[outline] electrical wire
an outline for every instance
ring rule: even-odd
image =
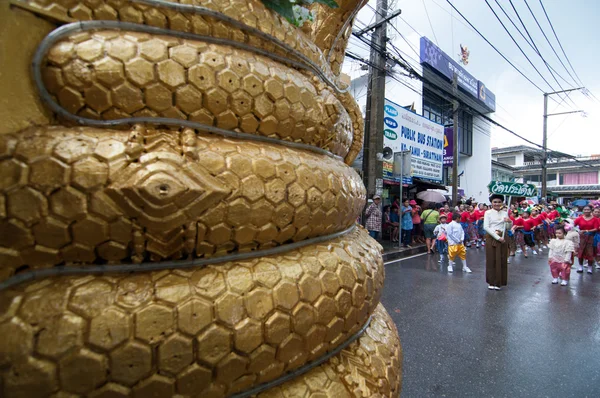
[[[470,112],[476,114],[493,125],[502,129],[516,137],[536,147],[543,148],[543,146],[526,138],[491,118],[485,114],[467,106],[465,106]],[[453,99],[460,101],[454,94],[436,86],[434,90],[441,90],[437,92],[443,93],[442,96],[448,96]],[[422,81],[423,82],[427,82],[424,77],[411,67],[410,72],[412,77]],[[509,61],[478,31],[471,25],[473,29],[506,60],[518,71],[522,74],[519,70],[515,68],[513,64]],[[578,160],[575,156],[566,154],[571,159],[587,167],[592,167],[591,165],[582,161]],[[456,11],[470,24],[470,23],[459,10],[455,8],[449,0],[446,0],[452,7]],[[370,66],[376,67],[369,62],[359,57],[355,57],[360,61],[365,63]],[[408,87],[413,91],[423,96],[423,93],[411,87]],[[406,84],[400,80],[393,77],[393,79],[406,86]],[[549,152],[558,152],[547,148],[545,149]],[[381,52],[381,47],[380,49],[373,47],[376,51]],[[535,85],[531,80],[530,82]],[[541,88],[540,91],[544,92]],[[383,70],[380,67],[379,70]]]
[[[541,7],[554,35],[556,40],[559,45],[564,56],[576,77],[580,85],[585,87],[585,86],[573,66],[563,47],[561,42],[558,37],[553,25],[551,21],[541,0],[539,0]],[[600,101],[589,89],[588,91],[590,94],[596,101],[600,102]]]
[[[528,77],[519,69],[495,46],[478,30],[474,26],[449,0],[445,0],[480,36],[507,62],[522,76],[542,93],[546,92],[541,88]],[[554,98],[550,97],[553,101],[558,102]]]
[[[546,40],[546,41],[550,46],[554,54],[568,74],[573,80],[576,86],[579,85],[579,84],[570,72],[566,66],[550,41],[544,30],[541,26],[536,16],[531,8],[527,2],[527,0],[523,0],[538,27]]]
[[[508,20],[513,26],[515,29],[521,36],[524,40],[540,57],[548,67],[552,69],[552,71],[566,83],[570,85],[572,84],[568,81],[561,75],[549,64],[544,60],[534,46],[529,40],[521,31],[517,26],[513,20],[498,1],[499,0],[495,0],[497,5],[504,14]]]
[[[552,71],[549,67],[546,61],[539,50],[533,38],[529,32],[526,26],[518,12],[512,0],[509,0],[509,2],[518,19],[523,27],[527,35],[530,39],[533,46],[536,52],[540,57],[558,85],[561,91],[565,90],[562,86],[558,81],[556,77]],[[570,93],[564,93],[568,99],[570,99],[574,106],[577,107],[573,100],[569,97]],[[547,82],[545,78],[544,80],[550,87],[553,91],[557,91]],[[517,45],[523,54],[524,54],[523,50]],[[534,69],[541,75],[538,70],[537,70],[534,65]],[[559,98],[563,97],[559,94],[558,94]],[[489,0],[485,0],[487,4]],[[488,5],[491,10],[491,7],[488,3]],[[495,11],[492,12],[496,15]],[[509,32],[510,37],[512,37]]]
[[[422,1],[426,14],[428,20],[437,46],[439,47],[439,44],[430,18],[425,1],[426,0],[422,0]]]

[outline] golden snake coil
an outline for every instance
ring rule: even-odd
[[[362,116],[338,76],[353,17],[364,1],[346,0],[334,11],[315,4],[315,24],[300,30],[264,7],[261,1],[75,0],[11,0],[12,8],[2,8],[11,37],[0,42],[0,51],[15,45],[19,32],[29,32],[14,60],[32,63],[31,70],[13,72],[27,83],[5,82],[17,100],[34,105],[15,113],[10,102],[0,106],[0,115],[7,120],[0,133],[0,337],[0,395],[8,397],[63,396],[117,397],[224,396],[307,396],[323,392],[327,396],[391,396],[399,394],[401,349],[394,323],[379,303],[384,275],[381,247],[354,223],[365,203],[365,190],[359,176],[349,167],[362,145]]]

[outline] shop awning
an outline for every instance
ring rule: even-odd
[[[411,187],[409,188],[417,187],[417,189],[423,189],[421,190],[431,189],[435,189],[442,190],[448,192],[448,189],[444,185],[430,181],[422,180],[418,178],[413,178],[413,184],[409,186]]]

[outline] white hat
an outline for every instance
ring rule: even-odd
[[[373,200],[377,199],[381,199],[382,198],[378,195],[374,195],[373,198]]]

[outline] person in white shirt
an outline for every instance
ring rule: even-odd
[[[439,263],[443,263],[444,259],[448,253],[448,245],[445,230],[447,226],[447,216],[444,214],[440,215],[438,220],[439,224],[435,228],[433,232],[436,238],[436,248],[440,256]]]
[[[484,229],[486,233],[486,281],[490,290],[500,290],[502,286],[507,286],[507,280],[508,244],[505,238],[506,231],[510,228],[511,221],[506,210],[503,210],[504,200],[504,195],[495,194],[490,196],[490,200],[493,208],[485,212],[484,219]]]
[[[445,230],[448,243],[448,260],[449,258],[448,272],[453,272],[455,264],[455,260],[457,256],[462,260],[463,266],[462,271],[468,273],[472,273],[471,269],[468,267],[466,259],[466,248],[464,244],[464,230],[459,222],[461,217],[459,213],[452,213],[452,222],[446,225]]]
[[[556,238],[549,241],[549,256],[548,261],[553,279],[552,280],[552,284],[559,284],[559,278],[562,279],[561,285],[566,287],[570,278],[570,273],[574,258],[574,247],[573,242],[565,238],[566,233],[564,227],[557,227],[555,231]]]

